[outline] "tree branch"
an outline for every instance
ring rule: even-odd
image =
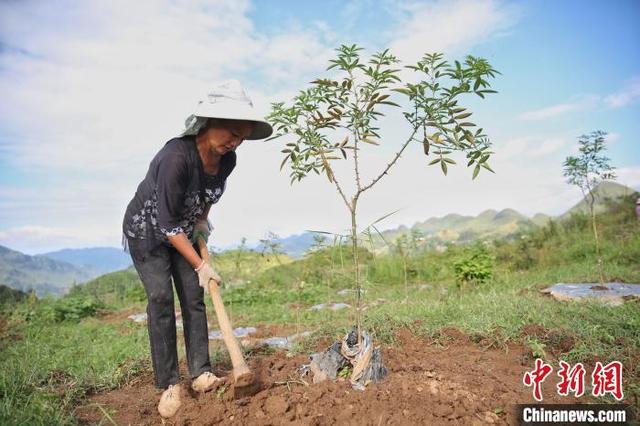
[[[387,174],[390,169],[397,161],[410,142],[412,141],[416,133],[417,133],[418,127],[415,127],[411,135],[401,148],[395,155],[391,162],[387,165],[383,171],[367,185],[361,189],[359,189],[357,195],[361,194],[375,185],[383,176]]]

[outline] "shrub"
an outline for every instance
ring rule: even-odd
[[[78,321],[83,318],[96,315],[97,310],[104,307],[102,303],[95,299],[84,297],[67,297],[52,302],[44,307],[43,310],[44,316],[56,322],[69,321]]]
[[[454,271],[456,279],[459,285],[469,283],[481,284],[485,282],[493,276],[493,271],[495,258],[485,247],[477,246],[467,250],[463,258],[453,263]]]

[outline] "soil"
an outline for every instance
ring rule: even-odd
[[[224,385],[218,389],[202,395],[193,394],[185,383],[181,407],[178,414],[164,423],[174,425],[210,425],[214,424],[257,425],[299,424],[306,425],[356,424],[363,425],[464,424],[515,424],[514,403],[534,403],[531,389],[522,384],[523,373],[534,366],[524,346],[511,344],[498,349],[486,349],[455,329],[445,329],[447,339],[429,340],[412,335],[408,330],[400,330],[394,344],[382,346],[384,362],[390,373],[382,383],[368,386],[365,391],[354,391],[347,381],[312,383],[311,377],[299,378],[296,369],[310,360],[304,355],[289,357],[285,351],[254,355],[247,361],[259,380],[258,392],[250,397],[234,398],[233,386]],[[104,420],[102,408],[119,424],[151,425],[163,423],[156,410],[160,392],[154,388],[152,376],[147,373],[123,388],[89,397],[75,412],[81,424],[94,424]],[[554,379],[542,386],[545,403],[589,402],[584,396],[577,401],[556,395]],[[216,365],[214,371],[221,376],[230,373],[228,365]],[[316,350],[324,350],[327,344],[321,344]],[[186,368],[182,364],[183,377],[187,377]]]
[[[558,356],[570,352],[576,344],[578,339],[573,333],[565,329],[551,329],[549,330],[538,324],[528,324],[523,327],[521,331],[522,338],[535,338],[545,344],[545,348],[554,356]]]

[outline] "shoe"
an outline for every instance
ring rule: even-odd
[[[197,392],[206,392],[213,389],[219,385],[223,381],[211,372],[205,372],[196,378],[192,383],[192,389]]]
[[[158,410],[160,414],[163,418],[168,418],[174,416],[178,410],[181,405],[180,395],[181,391],[180,385],[171,385],[163,392],[158,405]]]

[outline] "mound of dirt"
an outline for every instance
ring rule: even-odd
[[[381,347],[390,374],[382,383],[368,386],[365,391],[354,391],[348,381],[328,382],[308,385],[300,379],[296,372],[300,365],[309,362],[306,356],[287,357],[285,352],[251,357],[249,364],[260,380],[261,390],[253,396],[234,400],[231,387],[223,387],[203,395],[190,394],[183,397],[183,405],[176,416],[165,423],[179,425],[210,425],[214,424],[259,425],[295,424],[305,425],[362,424],[381,425],[438,424],[514,424],[513,407],[515,403],[534,403],[530,388],[525,388],[522,382],[523,373],[532,366],[522,364],[526,350],[522,346],[512,345],[505,350],[485,350],[466,339],[453,339],[444,347],[435,345],[404,330],[397,334],[396,344]],[[147,375],[120,389],[91,397],[76,412],[81,423],[92,424],[100,422],[105,414],[97,406],[101,407],[119,424],[151,425],[162,423],[156,408],[160,393],[154,389],[152,376]],[[556,395],[553,383],[545,383],[542,388],[546,403],[573,403],[572,398],[561,398]],[[216,371],[222,375],[230,372]],[[587,402],[583,397],[577,402]]]
[[[562,329],[547,329],[540,325],[536,324],[527,324],[521,330],[521,336],[525,338],[534,338],[539,340],[545,344],[545,346],[553,356],[558,357],[571,351],[575,346],[578,339],[570,330]]]

